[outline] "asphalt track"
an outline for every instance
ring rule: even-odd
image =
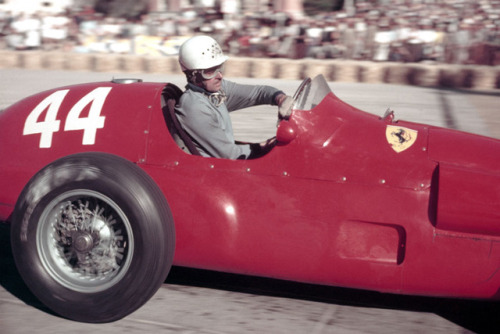
[[[63,319],[53,314],[37,301],[21,280],[13,262],[9,242],[9,227],[1,222],[0,227],[0,333],[85,333],[93,331],[101,333],[140,333],[149,332],[172,333],[342,333],[497,333],[500,328],[500,308],[498,303],[395,295],[341,288],[320,286],[174,267],[166,282],[152,299],[138,311],[119,321],[108,324],[83,324]],[[393,109],[398,119],[432,124],[500,138],[500,111],[498,105],[500,95],[499,91],[461,91],[378,84],[330,83],[333,90],[341,99],[358,108],[381,116],[387,108]],[[128,77],[140,78],[146,81],[170,81],[184,87],[184,78],[148,74],[77,72],[0,69],[0,110],[22,98],[43,90],[70,84]],[[238,112],[232,116],[237,139],[259,141],[274,135],[276,123],[276,108],[260,107],[252,110]],[[244,83],[266,83],[280,88],[292,95],[300,81],[234,79]]]

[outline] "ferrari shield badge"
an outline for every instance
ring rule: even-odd
[[[386,137],[388,142],[391,146],[393,150],[399,153],[411,147],[416,141],[418,132],[414,130],[402,127],[390,125],[387,125],[386,132]]]

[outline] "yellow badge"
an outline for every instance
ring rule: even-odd
[[[386,137],[388,142],[391,146],[393,150],[399,153],[411,147],[416,141],[418,132],[415,130],[397,126],[388,125],[386,129]]]

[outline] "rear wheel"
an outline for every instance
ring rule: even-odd
[[[110,322],[126,316],[141,306],[154,294],[164,281],[172,264],[175,244],[173,219],[163,194],[152,179],[136,165],[119,157],[101,153],[83,153],[60,159],[43,169],[32,178],[23,191],[16,206],[12,224],[12,247],[18,270],[32,292],[46,305],[55,312],[70,319],[87,322]]]

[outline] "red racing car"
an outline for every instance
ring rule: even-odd
[[[380,117],[359,110],[337,99],[322,76],[305,80],[295,95],[293,113],[279,122],[276,135],[278,144],[267,155],[253,160],[230,160],[199,157],[176,120],[173,107],[181,92],[175,85],[127,80],[76,85],[45,91],[25,99],[0,112],[0,220],[10,222],[13,252],[19,272],[37,298],[55,312],[67,318],[87,322],[110,322],[124,317],[148,301],[165,280],[172,265],[395,293],[482,299],[500,299],[500,140],[404,121],[395,121],[392,112]]]

